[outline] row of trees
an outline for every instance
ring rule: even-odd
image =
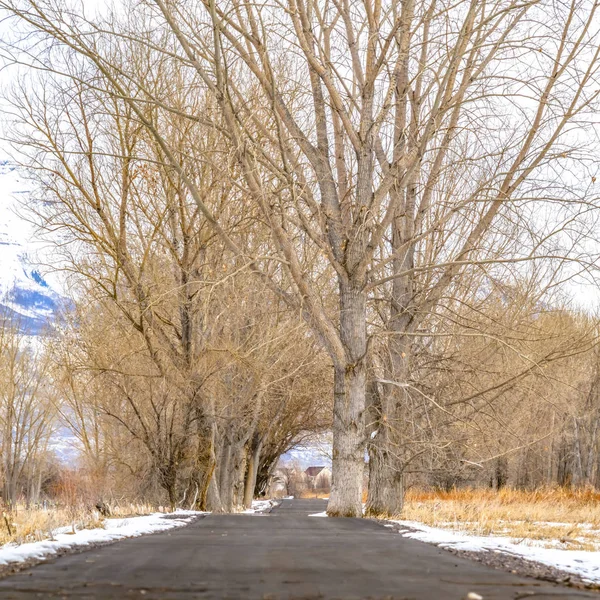
[[[113,303],[89,300],[70,310],[59,331],[49,330],[44,337],[28,335],[26,328],[7,308],[0,319],[0,466],[1,497],[4,506],[35,505],[46,499],[80,505],[112,504],[127,500],[228,511],[251,503],[256,488],[264,490],[281,454],[314,433],[329,427],[328,403],[322,400],[329,372],[311,341],[295,338],[302,333],[291,326],[285,315],[264,313],[260,294],[255,301],[238,307],[239,322],[213,314],[217,338],[210,337],[197,365],[204,378],[191,393],[185,375],[172,368],[161,372],[144,341],[130,327]],[[232,306],[233,297],[220,298],[218,310]],[[266,315],[257,328],[253,324]]]
[[[288,0],[280,2],[144,0],[88,15],[81,5],[43,0],[0,0],[17,33],[3,43],[6,59],[28,68],[11,96],[12,140],[36,182],[42,202],[36,206],[40,224],[59,241],[65,267],[75,274],[78,310],[66,359],[71,374],[66,378],[82,433],[98,409],[127,431],[157,472],[173,504],[179,489],[225,511],[251,495],[263,457],[276,457],[294,436],[325,426],[318,409],[331,403],[333,477],[329,515],[361,516],[365,452],[369,455],[368,515],[390,515],[401,511],[405,475],[416,463],[448,471],[448,453],[476,464],[536,442],[517,430],[502,447],[492,448],[507,407],[523,398],[548,400],[548,371],[591,352],[597,338],[595,324],[564,313],[556,288],[583,273],[593,277],[597,212],[592,156],[597,143],[591,125],[599,94],[596,2],[388,0]]]
[[[173,382],[148,370],[143,347],[132,348],[130,331],[124,325],[117,336],[105,327],[119,317],[105,313],[95,303],[93,315],[78,309],[76,330],[63,323],[62,332],[45,340],[22,334],[18,323],[7,317],[1,322],[2,366],[0,385],[0,453],[2,457],[2,500],[9,506],[22,502],[37,504],[44,499],[92,506],[99,502],[117,503],[127,500],[227,510],[234,510],[279,481],[286,469],[273,472],[280,455],[312,432],[328,428],[329,404],[318,405],[310,400],[323,394],[329,367],[310,358],[300,365],[301,382],[283,377],[257,407],[255,401],[243,404],[244,391],[231,392],[230,369],[239,368],[237,358],[233,363],[219,359],[202,392],[226,396],[228,405],[217,404],[215,418],[246,439],[233,455],[230,436],[217,427],[212,490],[202,488],[199,477],[206,476],[207,442],[200,437],[199,425],[183,420],[184,410],[193,410],[177,392],[165,388]],[[505,352],[497,338],[486,344],[481,336],[464,344],[464,336],[444,337],[444,366],[432,349],[420,352],[420,366],[427,374],[419,399],[407,408],[403,445],[397,449],[406,466],[403,475],[408,484],[449,489],[460,485],[535,487],[547,485],[599,486],[598,385],[598,353],[595,320],[567,310],[525,312],[518,323],[522,335],[518,352]],[[77,438],[80,456],[75,472],[70,475],[54,456],[57,445],[73,444]],[[516,313],[499,307],[498,318],[518,319]],[[495,397],[475,391],[478,385],[485,391],[493,388]],[[294,352],[288,357],[296,368],[300,360]]]
[[[77,313],[75,331],[65,331],[67,343],[58,342],[62,377],[60,388],[64,404],[63,417],[82,444],[84,461],[109,492],[116,471],[122,475],[123,467],[149,485],[138,493],[156,498],[155,485],[165,490],[170,506],[183,504],[216,511],[231,511],[253,500],[260,466],[272,472],[280,455],[311,433],[326,429],[330,423],[324,391],[330,374],[318,348],[304,333],[301,324],[284,311],[265,310],[266,297],[256,289],[254,298],[239,298],[244,279],[233,274],[230,282],[224,282],[219,290],[198,291],[193,295],[194,346],[188,361],[168,356],[181,336],[171,331],[162,341],[130,324],[133,316],[145,330],[145,316],[136,301],[123,315],[130,289],[126,285],[117,307],[114,301],[95,301]],[[156,279],[145,280],[151,292],[145,296],[151,306],[151,316],[177,330],[185,324],[186,315],[171,297],[172,281],[162,288]],[[198,313],[200,302],[210,302],[203,313]]]
[[[55,470],[56,460],[50,448],[51,440],[57,426],[57,399],[51,376],[52,365],[48,355],[39,344],[23,333],[18,323],[10,313],[10,309],[3,309],[0,314],[0,470],[3,504],[10,506],[21,500],[31,503],[38,503]]]

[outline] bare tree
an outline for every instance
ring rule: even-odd
[[[48,354],[44,352],[39,341],[30,339],[20,331],[19,323],[8,315],[0,315],[0,454],[2,463],[3,501],[11,507],[21,498],[34,502],[38,501],[50,439],[56,425],[56,400],[49,376],[50,363]]]
[[[102,479],[117,459],[133,469],[152,470],[172,507],[184,502],[215,510],[232,510],[252,500],[263,444],[284,451],[300,433],[322,427],[323,393],[302,393],[310,385],[328,381],[328,365],[296,311],[292,310],[259,279],[249,275],[245,261],[228,251],[214,234],[178,176],[164,160],[162,150],[132,116],[128,105],[77,83],[66,90],[61,81],[45,86],[44,97],[30,96],[13,102],[21,116],[21,126],[29,132],[19,143],[29,154],[33,180],[46,201],[36,209],[39,226],[65,249],[63,267],[70,275],[77,310],[54,355],[63,368],[58,382],[67,400],[64,415]],[[182,159],[194,164],[196,184],[233,237],[249,238],[258,249],[265,243],[263,230],[243,212],[229,180],[218,177],[218,169],[209,162],[196,163],[193,156],[219,152],[210,128],[205,137],[174,114],[169,126]],[[183,92],[176,77],[169,74],[154,81],[156,87],[173,85],[170,96]],[[111,438],[124,432],[135,449],[120,453]],[[292,381],[305,377],[308,383],[294,386],[295,398],[282,391]],[[106,425],[106,418],[119,425],[120,432]],[[62,122],[63,111],[70,111],[69,123]],[[54,111],[46,110],[50,94]],[[134,454],[147,456],[146,463]]]
[[[570,125],[586,123],[598,97],[596,3],[563,4],[506,0],[484,3],[474,0],[455,3],[395,1],[388,3],[305,0],[274,3],[152,0],[129,21],[119,13],[94,23],[64,7],[37,0],[2,0],[0,6],[36,32],[35,45],[25,46],[33,65],[122,103],[161,154],[222,244],[279,298],[301,312],[330,355],[335,371],[333,423],[333,485],[328,511],[332,515],[361,516],[367,409],[368,303],[387,283],[393,286],[387,326],[392,340],[384,378],[395,383],[382,399],[370,452],[371,487],[368,511],[372,514],[395,514],[402,505],[402,465],[394,454],[403,407],[403,388],[411,358],[410,340],[453,287],[466,266],[506,261],[485,238],[519,202],[582,200],[573,187],[570,198],[555,183],[575,162]],[[270,243],[257,248],[227,231],[227,220],[208,203],[197,181],[192,149],[183,154],[171,133],[177,115],[179,132],[207,126],[215,131],[229,158],[222,175],[243,197],[245,205],[269,227]],[[152,86],[150,72],[176,72],[185,90],[198,90],[175,102]],[[541,258],[537,248],[507,258],[517,262]],[[332,275],[336,283],[335,303],[323,290],[331,288]],[[39,52],[40,37],[50,43],[47,54]],[[199,105],[196,98],[208,94],[213,101]],[[72,64],[88,64],[87,75]],[[546,10],[557,14],[548,21]]]

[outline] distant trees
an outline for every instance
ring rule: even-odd
[[[38,340],[33,340],[20,331],[19,323],[6,312],[0,315],[0,447],[2,499],[9,507],[21,499],[34,503],[38,501],[52,462],[49,443],[56,426],[57,398],[51,380],[51,363]]]
[[[196,368],[205,376],[191,395],[180,372],[170,370],[161,374],[155,367],[139,334],[131,330],[108,301],[95,303],[88,309],[79,313],[77,329],[67,334],[65,340],[77,340],[60,353],[65,403],[64,416],[82,443],[88,464],[109,479],[116,469],[122,473],[124,467],[137,478],[155,482],[164,489],[171,504],[231,511],[253,499],[258,465],[267,460],[269,467],[308,430],[318,431],[329,426],[328,409],[323,390],[328,378],[327,365],[318,364],[320,352],[310,339],[300,340],[284,316],[275,317],[281,322],[252,327],[252,320],[260,319],[261,314],[246,310],[222,292],[214,298],[225,302],[221,315],[214,313],[210,325],[217,333],[205,332],[207,347],[196,359]],[[262,307],[263,297],[256,295],[257,303],[252,308]],[[262,312],[266,319],[271,320],[271,313]],[[151,485],[145,493],[153,494]],[[268,454],[272,445],[277,451]]]
[[[410,431],[399,450],[406,459],[408,481],[447,489],[462,485],[481,485],[499,488],[505,485],[525,487],[560,484],[560,470],[574,466],[570,459],[565,463],[559,448],[570,435],[573,414],[584,416],[593,379],[589,377],[597,359],[598,325],[595,319],[572,310],[546,310],[542,305],[528,304],[526,289],[504,289],[502,296],[495,295],[495,314],[489,305],[487,318],[495,321],[486,328],[486,334],[443,336],[431,340],[416,358],[414,368],[420,370],[421,387],[411,395],[409,415]],[[498,335],[510,327],[511,337]]]

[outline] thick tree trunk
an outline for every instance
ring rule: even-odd
[[[395,383],[386,383],[379,386],[381,391],[378,395],[378,401],[373,411],[374,430],[368,446],[369,452],[369,481],[366,514],[372,517],[397,517],[402,512],[404,495],[403,473],[405,465],[405,458],[403,454],[403,440],[407,390],[404,386],[409,376],[410,352],[410,341],[398,331],[388,346],[388,360],[384,379]]]
[[[402,471],[396,467],[397,461],[388,455],[386,449],[386,443],[380,447],[372,444],[369,454],[369,467],[370,471],[368,493],[368,500],[366,508],[366,515],[372,517],[390,517],[399,516],[403,508],[404,490]]]
[[[219,491],[223,512],[232,512],[241,506],[243,502],[245,463],[245,454],[243,442],[237,441],[232,442],[226,441],[221,456],[221,462],[219,466]]]
[[[411,337],[406,334],[415,329],[415,294],[416,284],[413,271],[415,264],[415,244],[407,244],[414,236],[415,186],[410,183],[398,202],[392,241],[394,249],[406,248],[403,252],[398,251],[392,266],[396,274],[407,273],[393,280],[388,327],[389,339],[386,350],[388,355],[382,362],[386,380],[393,382],[385,385],[378,410],[374,438],[369,444],[369,493],[366,512],[369,516],[386,517],[397,516],[402,512],[404,495],[403,474],[406,458],[402,455],[406,404],[407,385],[411,375]]]
[[[215,512],[221,512],[222,508],[216,480],[217,457],[215,451],[217,431],[217,426],[213,423],[210,427],[209,446],[207,452],[207,462],[205,470],[199,484],[199,496],[197,500],[197,507],[203,511],[209,510]]]
[[[212,423],[213,432],[213,442],[214,466],[213,474],[209,481],[206,496],[206,509],[214,513],[220,513],[225,512],[222,501],[220,491],[220,486],[221,468],[223,457],[223,450],[222,433],[214,422]]]
[[[403,507],[404,489],[403,481],[404,459],[402,455],[402,407],[401,390],[386,390],[385,394],[386,398],[382,404],[381,413],[376,423],[375,437],[369,442],[369,475],[368,498],[366,509],[366,515],[374,517],[389,517],[398,516],[401,512]]]
[[[216,475],[216,471],[215,471],[209,481],[206,496],[206,506],[205,510],[210,511],[213,513],[221,513],[225,512],[223,506],[220,495],[219,486]]]
[[[208,487],[206,499],[206,510],[215,513],[220,513],[224,512],[223,507],[221,500],[218,486],[215,478],[213,477],[210,482]]]
[[[366,294],[341,281],[340,286],[340,333],[347,355],[347,365],[335,365],[332,474],[332,487],[327,510],[328,516],[355,517],[362,517],[362,494],[365,459],[365,437],[364,414],[366,402],[366,370],[365,366],[366,344]]]
[[[366,507],[366,515],[377,518],[398,516],[403,508],[404,489],[403,480],[403,459],[399,456],[400,450],[400,439],[402,401],[398,394],[404,391],[372,380],[369,384],[370,415],[369,415],[372,431],[368,445],[369,457],[369,473],[368,496]],[[382,369],[374,366],[372,370],[374,375]]]
[[[243,506],[244,498],[244,489],[246,466],[247,459],[245,445],[241,442],[237,442],[234,453],[234,460],[232,478],[233,487],[232,494],[232,510],[236,510]]]
[[[262,447],[262,440],[253,443],[253,448],[249,457],[244,491],[244,508],[251,508],[255,490],[258,470],[260,459],[260,455]]]
[[[221,500],[222,508],[224,512],[229,513],[233,511],[233,483],[232,474],[230,470],[226,471],[221,479],[221,484],[219,490]]]
[[[231,444],[225,439],[220,456],[221,460],[218,466],[219,470],[219,485],[218,485],[222,508],[223,512],[231,512],[233,507],[233,487],[231,463],[231,454],[232,456]]]

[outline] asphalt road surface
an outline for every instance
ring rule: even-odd
[[[268,515],[209,515],[189,526],[163,533],[131,539],[49,561],[0,581],[0,599],[64,598],[69,599],[113,598],[158,599],[241,599],[245,600],[322,599],[442,600],[468,598],[469,593],[488,599],[533,599],[600,598],[597,594],[552,585],[491,569],[478,563],[456,557],[433,546],[406,538],[370,520],[308,517],[325,509],[325,502],[317,500],[286,500]]]

